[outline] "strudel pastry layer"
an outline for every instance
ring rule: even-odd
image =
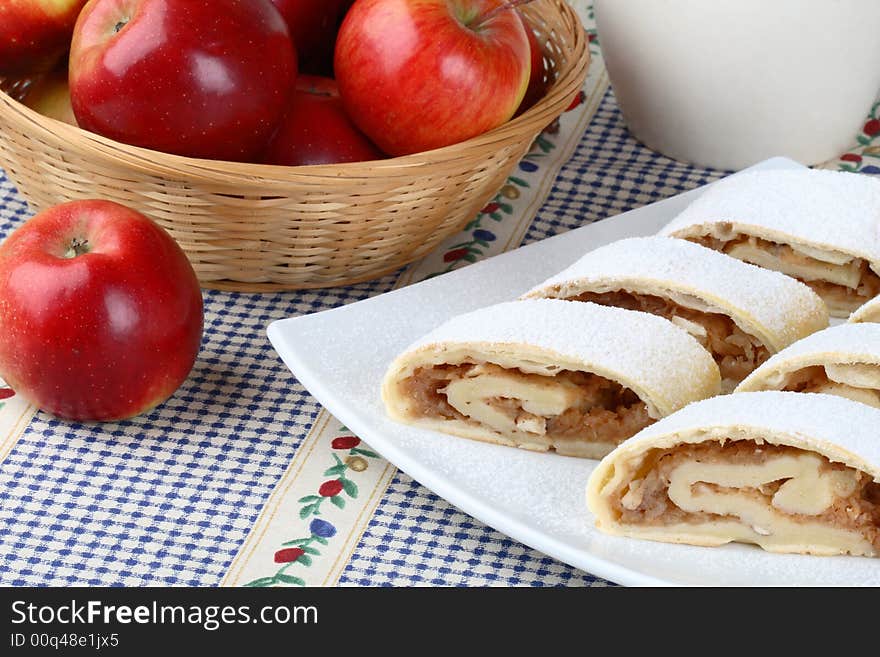
[[[880,182],[862,174],[803,169],[755,172],[735,175],[716,183],[660,232],[665,235],[691,240],[745,261],[798,278],[814,289],[825,301],[832,315],[843,318],[880,292]]]
[[[389,416],[399,421],[468,438],[540,451],[553,450],[565,455],[598,458],[635,432],[693,401],[718,394],[721,379],[715,361],[686,331],[654,315],[591,304],[549,299],[534,299],[494,305],[451,319],[408,348],[390,366],[383,381],[382,396]]]
[[[799,392],[817,392],[837,395],[867,404],[880,409],[880,324],[870,323],[847,323],[826,329],[797,342],[771,358],[741,383],[735,392],[744,392],[766,390],[781,390]]]
[[[880,556],[880,410],[838,396],[771,391],[732,394],[698,402],[648,427],[606,456],[588,479],[587,502],[596,519],[597,527],[604,532],[642,539],[709,546],[738,542],[753,543],[769,551],[832,555],[841,554]]]
[[[719,366],[726,390],[731,390],[771,355],[805,336],[828,326],[828,312],[821,298],[805,285],[785,275],[742,262],[713,250],[684,240],[665,237],[640,237],[620,240],[592,251],[563,271],[527,293],[524,298],[556,298],[589,302],[648,312],[667,318],[689,332],[712,354]]]

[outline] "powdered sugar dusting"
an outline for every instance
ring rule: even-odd
[[[855,364],[860,363],[880,365],[880,324],[870,323],[848,323],[832,327],[816,333],[795,343],[769,359],[741,383],[737,390],[754,390],[766,376],[776,372],[792,372],[812,365],[839,364]],[[880,434],[876,439],[880,442]]]
[[[645,313],[584,303],[550,299],[534,299],[499,304],[454,317],[412,345],[399,360],[405,359],[410,352],[442,350],[453,344],[464,344],[478,352],[480,345],[530,345],[545,351],[548,359],[560,355],[582,363],[584,372],[598,368],[614,374],[613,379],[637,392],[644,391],[651,396],[650,400],[664,415],[694,400],[716,393],[719,377],[717,366],[708,352],[686,332],[665,319]]]
[[[828,325],[828,316],[824,301],[806,285],[788,276],[746,263],[695,243],[673,238],[657,236],[624,239],[591,251],[568,268],[530,291],[526,297],[571,297],[586,292],[624,289],[628,291],[656,294],[662,291],[689,295],[728,314],[742,330],[761,339],[774,352],[807,335]]]
[[[661,234],[682,237],[689,237],[708,234],[707,226],[721,222],[731,223],[734,230],[782,243],[797,244],[851,254],[869,261],[875,271],[880,271],[880,182],[864,175],[845,172],[803,169],[766,171],[736,175],[718,182],[661,230]]]
[[[653,447],[666,447],[683,442],[700,442],[708,437],[707,431],[720,429],[752,438],[765,438],[769,442],[797,447],[817,452],[831,459],[864,470],[880,481],[880,410],[858,402],[828,394],[764,391],[736,393],[696,402],[646,428],[619,446],[603,460],[603,464],[613,463],[618,458],[628,459]]]
[[[878,296],[864,304],[852,313],[847,322],[857,323],[855,322],[880,322],[880,296]]]

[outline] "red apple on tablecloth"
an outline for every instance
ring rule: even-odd
[[[75,21],[86,0],[0,0],[0,75],[19,76],[50,70],[69,49]]]
[[[287,23],[299,60],[300,71],[310,74],[328,75],[332,74],[333,53],[337,29],[347,4],[344,0],[271,0]]]
[[[270,164],[292,166],[329,164],[375,160],[385,157],[351,121],[345,112],[335,82],[329,78],[301,75],[297,78],[296,89],[287,114],[269,144],[264,161]]]
[[[124,419],[147,411],[167,399],[189,375],[199,348],[203,324],[201,291],[193,269],[182,250],[166,231],[141,214],[110,201],[77,201],[56,206],[23,223],[0,247],[0,375],[16,392],[41,409],[60,417],[83,421]]]
[[[71,98],[79,126],[115,140],[164,152],[203,158],[247,161],[259,156],[283,115],[296,74],[296,56],[284,21],[268,0],[90,0],[77,21],[69,62]]]
[[[382,150],[391,155],[403,155],[458,143],[501,125],[513,115],[524,95],[529,80],[530,54],[527,33],[517,12],[500,0],[357,0],[348,12],[339,31],[334,60],[336,77],[346,110],[357,126]]]

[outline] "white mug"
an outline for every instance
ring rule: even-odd
[[[849,150],[880,89],[880,0],[594,0],[599,40],[614,92],[630,131],[647,146],[675,159],[717,168],[737,170],[778,154],[809,165],[827,161]]]

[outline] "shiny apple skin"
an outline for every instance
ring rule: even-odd
[[[513,115],[524,95],[529,79],[529,44],[523,23],[514,9],[506,9],[485,20],[481,19],[502,0],[358,0],[347,13],[338,34],[334,62],[337,82],[348,114],[360,129],[384,152],[396,156],[425,151],[461,142],[501,125]]]
[[[268,0],[90,0],[77,21],[70,57],[70,88],[74,112],[81,127],[121,142],[169,153],[208,159],[250,161],[262,151],[284,113],[297,70],[296,55],[283,19]]]
[[[309,74],[332,75],[332,60],[337,29],[346,6],[344,0],[271,0],[287,23],[298,57],[300,71]]]
[[[87,0],[0,0],[0,76],[22,76],[49,71],[69,49],[75,23],[78,15]]]
[[[141,214],[110,201],[77,201],[52,207],[21,225],[0,247],[0,375],[17,393],[43,410],[59,417],[81,421],[119,420],[141,414],[168,399],[188,376],[199,350],[203,323],[202,295],[194,272],[183,251],[166,231]],[[88,242],[90,252],[65,258],[74,239]]]
[[[330,78],[300,75],[297,80],[295,93],[286,116],[270,143],[265,158],[265,163],[289,166],[322,165],[376,160],[385,157],[352,122],[346,113],[334,81]]]
[[[546,94],[547,86],[545,79],[546,69],[543,50],[541,44],[531,26],[523,18],[523,23],[528,37],[530,49],[530,75],[526,92],[515,115],[519,115],[532,107]]]

